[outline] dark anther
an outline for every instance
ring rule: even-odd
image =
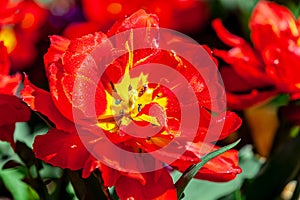
[[[115,87],[113,83],[111,82],[113,81],[110,81],[110,85],[111,85],[113,91],[116,92],[117,92]]]
[[[141,108],[142,104],[138,104],[138,112],[142,111],[141,110]]]
[[[131,83],[128,87],[128,91],[132,90],[132,86]]]

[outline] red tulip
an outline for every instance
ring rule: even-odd
[[[13,23],[18,20],[19,16],[19,10],[22,5],[22,3],[18,2],[13,2],[9,0],[2,0],[0,3],[0,26],[7,24],[9,24]]]
[[[249,26],[251,31],[251,38],[253,43],[253,47],[243,39],[228,32],[223,26],[219,19],[213,21],[213,26],[221,40],[226,44],[232,47],[229,51],[219,50],[215,50],[214,54],[224,60],[229,65],[220,70],[228,92],[228,102],[230,107],[238,109],[242,109],[267,100],[277,94],[282,93],[290,94],[291,99],[298,99],[300,90],[300,80],[298,74],[300,64],[299,29],[299,24],[290,11],[285,7],[272,2],[260,1],[254,9],[249,22]]]
[[[169,153],[152,158],[154,164],[157,159],[163,162],[175,155],[183,166],[173,164],[180,170],[185,170],[189,165],[199,161],[200,147],[204,146],[203,141],[206,135],[210,121],[214,130],[223,121],[224,125],[220,137],[224,138],[237,129],[242,122],[236,114],[228,111],[222,116],[211,117],[211,99],[217,99],[213,91],[209,94],[208,90],[200,74],[188,63],[174,53],[155,48],[130,51],[119,57],[108,66],[100,78],[96,69],[90,66],[82,68],[83,63],[95,48],[101,44],[105,50],[99,59],[104,59],[106,54],[114,53],[112,45],[107,38],[121,32],[137,28],[156,27],[158,30],[158,18],[151,14],[146,14],[142,9],[122,21],[117,22],[106,34],[99,32],[71,40],[58,36],[51,36],[51,45],[44,57],[45,65],[50,87],[50,93],[37,88],[26,80],[22,95],[31,108],[47,116],[56,125],[47,134],[37,136],[33,145],[36,156],[40,159],[53,165],[74,170],[83,169],[83,177],[87,177],[97,168],[101,170],[106,186],[116,186],[116,190],[121,199],[132,197],[140,199],[167,199],[176,197],[174,186],[168,173],[164,168],[157,171],[136,173],[124,172],[121,161],[107,159],[116,169],[105,166],[94,154],[88,153],[92,151],[100,154],[103,149],[109,149],[109,144],[103,140],[102,132],[113,143],[120,148],[134,153],[143,152],[151,153],[167,145],[175,138],[180,136],[179,128],[180,124],[180,105],[177,99],[170,89],[159,84],[147,82],[146,74],[130,75],[126,72],[140,65],[150,63],[160,63],[172,67],[188,80],[196,95],[198,102],[194,104],[199,107],[201,119],[196,137],[190,141],[195,148],[187,149],[187,139],[183,139],[171,148],[178,149],[186,149],[183,157]],[[233,179],[241,170],[238,165],[237,151],[232,150],[214,160],[204,168],[198,172],[198,177],[214,181],[227,181]],[[152,124],[158,132],[150,137],[135,137],[127,133],[127,131],[135,131],[134,124],[142,126]],[[141,168],[146,168],[145,163],[140,163],[131,158],[122,157],[126,162]],[[91,121],[93,105],[97,116],[96,125]],[[91,134],[79,136],[73,123],[76,123],[76,128]],[[192,102],[181,102],[186,109],[192,110]],[[76,78],[80,80],[79,91],[74,91]],[[95,96],[89,94],[86,89],[90,89],[95,88]],[[178,87],[179,94],[185,95],[185,88]],[[82,141],[87,141],[90,145],[88,151]],[[74,120],[74,113],[79,114],[80,120]],[[208,137],[210,142],[214,142],[215,137]],[[124,184],[135,186],[124,189]],[[150,194],[143,197],[141,192]],[[95,99],[95,104],[91,105],[92,99]],[[94,129],[95,125],[99,128],[96,132]],[[187,136],[189,130],[185,130]],[[221,111],[213,110],[217,113]]]

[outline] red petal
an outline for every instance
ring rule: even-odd
[[[29,82],[28,78],[26,76],[25,78],[23,91],[22,89],[21,93],[22,97],[25,102],[31,107],[31,109],[39,112],[46,116],[55,124],[57,129],[68,131],[73,131],[75,127],[73,123],[63,116],[54,104],[52,99],[50,93],[38,88]]]
[[[106,107],[106,100],[103,87],[99,80],[100,76],[97,67],[94,63],[86,63],[89,67],[82,67],[81,65],[90,53],[107,38],[103,33],[95,33],[94,35],[90,34],[70,41],[65,38],[57,36],[51,36],[51,45],[47,53],[44,58],[52,97],[56,106],[64,116],[73,121],[73,114],[72,109],[76,108],[79,113],[86,114],[83,117],[87,118],[88,112],[92,109],[82,109],[82,107],[91,106],[96,107],[96,113],[102,113]],[[74,83],[77,77],[81,85],[75,87]],[[76,89],[76,96],[73,98],[74,89]],[[96,94],[93,94],[92,88],[97,88],[95,90]],[[95,104],[90,104],[92,103],[95,96]],[[85,103],[83,103],[81,97],[85,97],[83,99]]]
[[[49,73],[48,70],[47,70],[50,64],[53,63],[54,63],[60,60],[67,49],[70,43],[70,40],[61,36],[53,35],[54,36],[50,36],[50,39],[51,43],[49,48],[47,52],[44,56],[44,62],[46,69],[47,73]],[[51,74],[47,74],[49,75]]]
[[[250,19],[249,24],[251,31],[252,40],[258,50],[263,50],[266,46],[275,42],[281,42],[280,40],[288,39],[297,38],[299,37],[299,32],[297,26],[296,21],[292,13],[285,7],[272,2],[262,1],[256,5],[253,11],[252,15]],[[269,37],[263,37],[267,35]]]
[[[93,171],[101,167],[101,163],[100,161],[95,159],[91,154],[87,160],[86,160],[82,173],[82,177],[84,178],[88,178]]]
[[[195,177],[201,179],[218,182],[223,182],[231,180],[235,178],[237,174],[241,173],[241,169],[238,165],[238,151],[234,150],[230,150],[222,154],[211,160],[201,168],[198,172]],[[198,163],[206,150],[205,149],[213,151],[219,148],[215,146],[213,148],[210,144],[194,143],[189,144],[188,149],[184,156],[170,165],[183,172],[191,165]]]
[[[156,27],[158,27],[158,21],[159,21],[157,16],[152,14],[148,14],[143,10],[138,10],[138,11],[134,13],[130,16],[122,21],[116,22],[110,29],[107,33],[107,36],[110,37],[118,33],[132,29],[137,28]]]
[[[146,181],[146,185],[143,185],[138,181],[130,178],[126,176],[121,176],[118,180],[116,184],[116,191],[121,200],[125,200],[130,198],[142,200],[148,200],[152,199],[154,200],[173,199],[177,199],[176,189],[175,188],[171,177],[166,169],[161,169],[156,171],[145,173],[143,175]]]
[[[85,148],[77,134],[73,133],[69,133],[55,129],[51,129],[44,135],[40,135],[36,136],[33,146],[33,150],[36,157],[50,164],[63,168],[67,168],[73,170],[77,170],[81,169],[85,166],[85,162],[86,162],[90,155],[90,154]]]
[[[49,50],[48,48],[48,52],[44,55],[44,60],[46,71],[48,77],[49,85],[51,93],[53,100],[57,107],[63,114],[66,117],[70,120],[72,120],[73,116],[72,115],[72,108],[70,100],[67,97],[63,91],[61,80],[63,76],[62,74],[63,72],[62,58],[70,43],[70,40],[67,39],[63,37],[57,36],[56,37],[55,35],[50,37],[51,44]]]
[[[227,111],[225,115],[225,120],[222,115],[219,115],[223,118],[218,117],[214,120],[216,120],[216,123],[217,127],[219,123],[224,123],[223,126],[223,127],[220,137],[219,135],[219,140],[221,140],[225,138],[230,135],[230,134],[234,132],[241,126],[242,122],[241,118],[235,113],[233,112]]]
[[[238,165],[238,151],[234,150],[230,150],[226,152],[215,158],[211,160],[202,167],[199,171],[195,177],[203,180],[207,180],[217,182],[224,182],[229,181],[235,178],[237,174],[241,174],[242,170]]]
[[[259,78],[263,76],[263,64],[261,59],[257,52],[243,39],[230,33],[223,25],[220,19],[217,19],[213,21],[212,25],[218,36],[224,43],[234,48],[227,52],[225,51],[214,50],[214,55],[220,57],[233,66],[236,72],[241,76],[245,76],[245,70],[249,71],[254,78]],[[254,67],[249,68],[249,65]]]
[[[222,104],[221,96],[218,92],[221,90],[216,89],[222,86],[215,82],[215,80],[218,80],[217,73],[209,73],[213,71],[208,69],[212,66],[203,66],[202,70],[207,70],[208,68],[207,74],[212,77],[206,77],[206,80],[214,80],[214,82],[216,90],[208,91],[207,83],[206,83],[198,70],[183,58],[176,55],[167,51],[161,51],[152,55],[148,62],[153,63],[157,63],[168,66],[173,68],[181,74],[189,83],[193,90],[193,96],[195,93],[198,100],[199,106],[203,106],[210,110],[211,108],[211,102],[217,100],[219,106]],[[197,102],[191,102],[192,99],[194,99],[193,97],[189,98],[186,92],[186,84],[179,84],[183,81],[174,78],[169,80],[169,85],[173,85],[172,92],[176,91],[176,96],[180,96],[182,95],[181,99],[185,99],[185,102],[180,102],[181,104],[186,105],[195,103]],[[180,45],[180,42],[174,42],[173,46]],[[168,77],[168,74],[164,75]],[[166,90],[162,92],[167,92]]]
[[[100,32],[96,32],[96,33],[83,36],[81,38],[77,38],[73,40],[71,40],[70,44],[64,54],[62,64],[63,62],[63,69],[65,73],[70,74],[75,74],[77,70],[89,54],[100,44],[106,41],[107,41],[106,35],[105,34]]]
[[[29,120],[30,118],[30,111],[28,107],[18,98],[16,96],[6,95],[0,94],[0,112],[2,113],[0,116],[0,126],[6,125],[10,125],[15,123],[16,122],[24,122]]]
[[[241,110],[252,106],[256,104],[264,102],[276,95],[279,91],[266,82],[262,79],[254,78],[253,77],[251,81],[251,75],[246,79],[240,76],[230,67],[221,67],[221,72],[225,87],[227,91],[227,101],[228,107],[232,109]],[[244,73],[245,76],[250,74]]]
[[[204,112],[201,116],[199,129],[196,137],[193,142],[205,141],[206,142],[216,142],[217,140],[221,140],[225,138],[235,131],[241,126],[242,122],[241,118],[236,114],[232,112],[227,111],[226,113],[221,113],[217,116],[216,117],[212,117],[210,113],[207,113],[211,119],[211,124],[209,125],[207,120],[207,124],[202,124],[205,119],[204,118]]]
[[[101,168],[100,168],[103,181],[104,181],[104,185],[107,187],[111,187],[115,185],[118,179],[120,178],[121,174],[116,170],[109,167],[105,165],[101,165]]]
[[[241,46],[237,46],[228,51],[216,50],[214,50],[214,55],[221,58],[222,59],[227,63],[228,63],[236,75],[240,76],[247,83],[253,85],[259,85],[268,86],[271,84],[271,80],[267,77],[265,76],[264,65],[264,64],[259,54],[253,50],[251,46],[246,43]],[[222,67],[221,69],[221,74],[222,72]]]
[[[289,93],[293,95],[295,93],[299,93],[300,89],[299,88],[300,81],[298,76],[299,70],[296,66],[300,66],[300,59],[299,48],[298,46],[294,47],[289,46],[289,50],[284,48],[280,49],[280,47],[274,45],[269,47],[264,49],[266,50],[262,52],[266,65],[266,75],[272,78],[276,85],[279,91],[285,93]]]
[[[228,51],[214,50],[214,54],[222,59],[231,66],[221,68],[221,72],[223,79],[227,92],[227,101],[230,108],[241,109],[246,108],[255,104],[266,100],[277,93],[273,88],[274,86],[274,79],[270,76],[266,75],[265,64],[262,59],[260,55],[247,43],[242,39],[236,39],[236,36],[232,35],[225,29],[220,20],[213,21],[214,28],[219,36],[223,42],[235,47]],[[230,41],[233,40],[234,42]]]
[[[214,116],[208,111],[206,109],[200,108],[200,120],[197,132],[196,135],[194,132],[188,133],[189,131],[188,129],[186,134],[190,139],[193,139],[193,142],[204,142],[208,143],[217,141],[225,138],[235,131],[239,128],[242,122],[241,120],[235,113],[227,111],[227,112],[220,113],[216,116]]]
[[[221,20],[219,19],[215,19],[214,21],[213,19],[212,25],[217,34],[218,37],[227,45],[232,47],[237,46],[239,46],[247,42],[242,38],[232,34],[224,27]]]
[[[130,173],[116,170],[107,166],[103,164],[102,164],[100,168],[102,176],[104,183],[105,186],[110,187],[115,186],[121,177],[123,177],[123,176],[136,181],[140,183],[138,184],[145,185],[146,183],[146,181],[144,176],[140,173]]]
[[[21,74],[16,74],[12,76],[1,75],[0,73],[0,94],[15,95],[17,91],[19,85],[22,79],[22,78]]]
[[[9,142],[11,144],[12,148],[15,148],[14,134],[15,128],[15,124],[7,124],[5,125],[0,125],[0,140],[3,141]],[[0,119],[1,121],[1,117]]]
[[[261,92],[255,89],[254,89],[249,92],[250,93],[241,94],[227,93],[227,99],[228,107],[232,109],[238,110],[242,110],[250,107],[260,103],[266,102],[270,100],[278,94],[278,91],[274,90]]]
[[[238,74],[236,71],[232,64],[230,67],[226,66],[222,67],[220,70],[223,80],[227,92],[236,93],[240,94],[247,93],[247,91],[251,91],[252,89],[256,88],[264,90],[267,88],[272,88],[270,81],[268,81],[260,79],[262,75],[266,76],[265,74],[261,72],[262,73],[256,75],[252,74],[251,70],[245,71],[247,69],[244,69],[244,73],[242,76],[241,74],[241,70]],[[250,73],[245,73],[246,71],[247,72],[250,71]],[[236,66],[236,67],[240,67],[240,65]],[[253,64],[248,66],[253,66],[254,68]]]

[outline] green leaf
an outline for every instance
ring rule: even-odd
[[[26,175],[26,171],[24,168],[18,167],[20,168],[16,168],[1,170],[0,173],[0,177],[2,181],[5,186],[10,192],[12,195],[14,200],[36,200],[40,199],[39,195],[37,193],[34,189],[24,182],[22,180]]]
[[[177,181],[175,184],[176,190],[177,188],[177,194],[179,200],[181,198],[186,187],[192,179],[195,176],[202,166],[203,166],[210,160],[229,150],[235,146],[241,141],[239,139],[238,141],[223,147],[215,151],[211,152],[204,156],[198,164],[191,165],[182,175]]]
[[[15,161],[20,163],[22,162],[20,158],[18,156],[13,150],[11,147],[11,145],[7,142],[0,141],[0,169],[3,168],[4,165],[9,161]]]
[[[280,94],[278,95],[269,102],[269,104],[271,104],[277,107],[283,106],[288,104],[290,100],[290,96],[286,94]]]

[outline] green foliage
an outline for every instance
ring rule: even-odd
[[[26,123],[17,123],[15,132],[16,148],[14,152],[9,143],[0,141],[0,197],[12,198],[15,200],[33,200],[37,199],[50,200],[62,199],[67,200],[75,200],[75,194],[73,189],[67,176],[62,169],[48,165],[37,159],[36,159],[32,150],[32,145],[35,135],[46,133],[48,128],[42,124],[39,124],[31,129],[30,129]]]
[[[18,168],[13,168],[2,170],[0,172],[0,176],[1,180],[6,188],[11,194],[14,200],[36,200],[40,199],[40,198],[37,192],[29,185],[22,180],[27,176],[27,173],[24,167],[16,167]]]

